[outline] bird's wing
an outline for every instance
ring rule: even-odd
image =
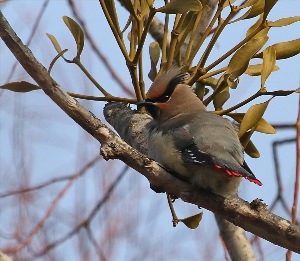
[[[182,159],[185,164],[193,164],[198,165],[209,166],[217,168],[223,170],[227,174],[231,176],[239,177],[243,177],[247,179],[252,182],[256,183],[258,185],[263,185],[255,176],[246,164],[245,162],[241,165],[235,162],[226,161],[215,156],[209,153],[202,151],[199,147],[195,142],[194,138],[191,134],[187,128],[181,127],[173,130],[172,137],[173,135],[176,147],[180,151]]]

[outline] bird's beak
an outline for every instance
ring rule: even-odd
[[[138,108],[141,106],[145,106],[146,107],[154,103],[149,101],[144,100],[142,101],[140,101],[136,103],[136,104]]]
[[[150,113],[153,118],[157,118],[158,117],[160,113],[160,111],[159,107],[156,105],[157,104],[149,101],[144,100],[144,101],[137,102],[136,104],[138,109],[141,107],[145,107],[146,111]]]

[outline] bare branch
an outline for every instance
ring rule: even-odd
[[[13,261],[13,259],[1,252],[0,253],[0,261]]]
[[[255,261],[257,260],[250,242],[248,241],[246,237],[245,232],[242,228],[236,226],[226,220],[222,217],[217,215],[215,215],[216,220],[220,229],[220,232],[224,241],[231,258],[232,261],[240,261],[242,256],[244,261],[245,260],[250,261]]]
[[[0,11],[0,36],[5,43],[31,77],[42,87],[44,91],[52,100],[84,129],[98,140],[102,144],[101,153],[106,160],[111,159],[119,159],[145,176],[155,187],[172,194],[182,199],[187,202],[203,207],[222,216],[232,223],[245,229],[273,243],[291,250],[300,254],[300,228],[288,221],[270,212],[265,205],[258,200],[253,201],[251,204],[237,197],[231,197],[225,198],[199,189],[194,187],[188,183],[178,179],[167,172],[155,162],[151,160],[130,146],[115,134],[104,124],[65,92],[60,87],[51,77],[44,66],[39,63],[28,48],[24,45],[10,26]],[[127,106],[121,104],[125,109],[130,110]],[[110,109],[110,116],[113,117],[113,111]]]
[[[126,85],[118,75],[108,60],[98,47],[89,31],[87,29],[84,21],[80,15],[77,8],[76,7],[74,0],[68,0],[68,2],[72,11],[74,16],[75,16],[83,30],[85,34],[86,39],[88,40],[93,50],[98,57],[103,63],[111,75],[112,77],[127,94],[131,96],[134,96],[134,92]]]

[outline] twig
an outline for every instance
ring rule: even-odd
[[[16,195],[30,192],[41,189],[48,186],[58,182],[60,182],[72,179],[75,177],[77,178],[83,175],[86,171],[86,170],[90,168],[100,159],[98,155],[94,158],[94,159],[88,162],[78,173],[70,175],[63,176],[56,178],[54,178],[50,180],[35,186],[30,187],[21,189],[22,188],[19,189],[6,192],[0,194],[0,198],[3,198]]]
[[[126,173],[129,167],[125,166],[122,170],[121,172],[114,181],[109,187],[102,199],[100,200],[99,201],[89,214],[87,218],[80,223],[78,225],[65,235],[59,239],[58,239],[44,247],[44,248],[33,256],[38,257],[39,257],[44,255],[52,249],[69,239],[73,236],[78,233],[80,229],[88,227],[95,215],[104,205],[108,200],[110,196],[117,186]]]
[[[300,175],[300,98],[299,100],[298,116],[296,126],[297,133],[296,142],[296,160],[297,158],[296,165],[296,170],[295,177],[294,190],[293,203],[291,212],[292,218],[292,223],[295,224],[297,223],[297,210],[299,193]],[[286,261],[290,261],[291,260],[292,252],[291,250],[288,250],[286,254]]]
[[[31,30],[31,33],[27,41],[26,40],[26,45],[29,46],[30,46],[31,41],[32,41],[34,36],[37,31],[37,27],[39,26],[41,19],[46,9],[49,2],[49,0],[45,0],[41,8],[40,12],[39,12]],[[13,75],[15,71],[17,66],[19,63],[16,61],[13,65],[6,81],[7,82],[11,81]]]
[[[69,4],[74,16],[75,16],[84,32],[86,38],[89,42],[92,48],[92,49],[101,61],[102,61],[106,68],[108,70],[112,77],[128,95],[133,96],[134,96],[134,94],[132,90],[126,85],[118,75],[106,57],[101,51],[95,42],[92,36],[87,28],[85,23],[81,16],[80,15],[77,8],[76,7],[74,0],[68,0]]]
[[[25,69],[52,100],[84,129],[94,137],[102,144],[101,153],[106,160],[111,159],[119,159],[145,176],[149,182],[158,188],[191,203],[205,208],[222,216],[231,222],[273,243],[300,253],[300,245],[296,243],[300,241],[300,228],[286,220],[270,212],[265,205],[255,201],[250,204],[237,197],[231,198],[225,198],[194,187],[190,184],[174,177],[156,163],[134,149],[116,135],[103,123],[66,93],[51,77],[44,66],[39,63],[28,48],[23,44],[0,11],[0,36],[7,46]],[[124,110],[131,110],[126,105],[118,104],[124,106]],[[110,111],[110,117],[118,118]]]
[[[282,204],[283,209],[285,210],[288,215],[290,215],[290,211],[288,205],[285,200],[282,194],[283,192],[283,185],[281,175],[282,177],[279,162],[278,151],[277,147],[284,144],[293,143],[297,140],[294,138],[289,138],[291,139],[287,139],[276,141],[272,144],[273,152],[273,159],[275,171],[276,178],[277,184],[277,194],[273,201],[270,205],[270,210],[273,210],[278,202]]]
[[[31,243],[34,237],[44,225],[48,218],[51,216],[55,209],[57,205],[62,198],[69,189],[77,179],[79,177],[85,173],[90,167],[98,161],[98,157],[92,161],[82,168],[77,174],[72,176],[69,181],[58,194],[55,198],[46,212],[44,216],[32,230],[29,234],[25,240],[21,245],[14,249],[10,249],[9,252],[12,253],[17,253],[21,251]]]

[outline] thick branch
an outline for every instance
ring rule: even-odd
[[[273,243],[281,246],[287,248],[291,247],[292,245],[295,252],[300,251],[300,228],[292,224],[288,221],[280,217],[275,215],[267,209],[267,206],[257,199],[250,204],[242,199],[234,197],[230,198],[226,198],[196,189],[189,184],[179,180],[175,177],[171,177],[167,172],[163,172],[155,181],[145,175],[154,187],[175,195],[186,201],[197,205],[207,209],[217,214],[222,216],[232,223]],[[113,103],[106,105],[104,112],[106,119],[121,135],[125,135],[122,129],[126,126],[118,121],[122,118],[127,118],[127,125],[136,127],[139,129],[143,128],[137,124],[144,125],[147,121],[140,120],[137,119],[139,114],[137,112],[135,118],[135,123],[133,124],[128,120],[135,112],[131,111],[129,107],[124,104],[118,103]],[[137,143],[142,143],[142,140],[138,140]],[[285,244],[289,241],[289,247]],[[121,114],[121,118],[117,116]]]
[[[0,254],[0,261],[13,261],[12,258],[11,258],[3,253],[1,251]]]
[[[226,220],[221,216],[217,215],[215,215],[215,217],[223,239],[226,245],[232,261],[238,261],[243,260],[252,261],[256,261],[256,258],[251,245],[249,241],[247,240],[243,240],[246,238],[245,231],[241,228],[234,225]]]
[[[238,198],[226,198],[197,189],[190,184],[182,181],[176,178],[162,168],[155,162],[149,159],[131,147],[114,133],[90,112],[80,105],[75,99],[71,97],[64,91],[60,87],[51,77],[46,70],[35,58],[29,49],[21,42],[0,11],[0,36],[5,43],[23,67],[40,86],[49,97],[84,129],[92,135],[102,144],[101,153],[107,159],[119,159],[131,167],[143,174],[155,187],[179,197],[186,201],[205,208],[221,215],[228,220],[233,223],[273,243],[300,253],[300,228],[281,218],[268,211],[265,205],[257,201],[250,204]],[[113,111],[110,109],[110,116],[113,116]],[[129,110],[128,106],[120,105],[126,108]]]

